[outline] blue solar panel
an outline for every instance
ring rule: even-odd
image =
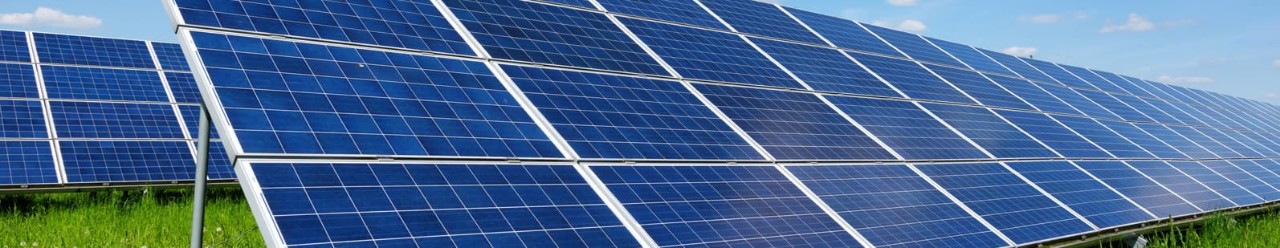
[[[1235,204],[1218,194],[1214,191],[1165,162],[1159,161],[1131,161],[1127,163],[1137,170],[1174,192],[1190,203],[1206,211],[1230,207],[1235,206]]]
[[[1111,158],[1112,156],[1064,126],[1056,122],[1047,115],[1039,113],[1018,112],[1014,111],[996,110],[998,114],[1063,156],[1069,158]]]
[[[40,101],[11,100],[0,100],[0,138],[49,138],[42,104]]]
[[[999,164],[985,163],[987,164],[958,164],[918,165],[917,168],[987,221],[1014,242],[1020,244],[1089,231],[1093,228],[1019,178],[1014,174]]]
[[[1270,144],[1245,134],[1244,131],[1228,130],[1213,130],[1220,133],[1224,136],[1235,140],[1233,149],[1234,149],[1241,153],[1251,153],[1253,157],[1274,157],[1280,154],[1280,152],[1275,151],[1273,147],[1280,147],[1280,145]]]
[[[861,247],[855,239],[779,171],[774,166],[597,166],[591,168],[621,203],[659,246],[670,247],[704,246],[747,247]]]
[[[881,247],[995,247],[1008,245],[998,236],[935,188],[908,167],[900,165],[857,165],[853,166],[798,166],[786,167],[792,173],[872,244]]]
[[[31,62],[30,51],[28,45],[26,33],[11,31],[4,31],[0,30],[0,61],[21,62]]]
[[[1050,85],[1038,85],[1043,89],[1064,102],[1072,106],[1085,115],[1095,118],[1120,119],[1120,118],[1105,108],[1093,102],[1079,93],[1069,88]]]
[[[1083,115],[1083,114],[1042,89],[1035,83],[1021,79],[988,74],[987,77],[996,83],[1000,85],[1026,102],[1034,106],[1039,110],[1044,112]]]
[[[153,71],[79,67],[43,66],[41,68],[49,98],[56,99],[133,101],[168,102],[168,97],[160,80],[160,75]]]
[[[787,69],[815,90],[867,95],[894,97],[903,97],[902,95],[868,72],[838,50],[753,38],[752,41]]]
[[[538,1],[554,3],[573,6],[581,7],[586,8],[595,9],[594,5],[588,0],[533,0]]]
[[[1208,128],[1193,128],[1212,140],[1204,140],[1210,144],[1208,145],[1202,144],[1202,147],[1207,147],[1214,146],[1220,149],[1226,149],[1221,152],[1216,152],[1222,157],[1226,157],[1230,156],[1234,158],[1255,158],[1264,156],[1240,142],[1228,136],[1220,130]],[[1212,144],[1218,144],[1216,146]]]
[[[153,43],[151,45],[161,68],[165,70],[187,71],[191,70],[181,48],[178,44],[166,43]]]
[[[1095,144],[1109,152],[1117,158],[1151,158],[1152,155],[1139,146],[1114,131],[1109,129],[1105,126],[1095,120],[1087,118],[1063,116],[1053,116],[1053,118]]]
[[[421,155],[440,156],[539,157],[559,157],[563,156],[483,63],[478,62],[346,48],[200,33],[193,33],[193,39],[224,109],[244,153]]]
[[[1090,70],[1083,68],[1065,65],[1059,65],[1064,69],[1082,79],[1092,87],[1106,92],[1121,93],[1128,93],[1114,84],[1113,84],[1108,80],[1101,77],[1095,74]]]
[[[189,145],[184,141],[59,141],[62,159],[69,183],[112,182],[131,182],[177,180],[191,180],[194,176],[195,164]]]
[[[984,105],[1000,107],[1034,110],[1035,109],[998,85],[974,71],[956,69],[942,66],[927,65],[925,66]]]
[[[1243,206],[1261,203],[1263,200],[1251,192],[1228,179],[1209,169],[1199,162],[1191,161],[1170,161],[1169,164],[1213,190],[1235,203],[1238,206]]]
[[[269,33],[402,48],[462,54],[475,54],[430,1],[338,1],[334,0],[298,1],[255,1],[251,2],[220,0],[180,0],[175,2],[183,24]]]
[[[155,64],[148,47],[145,42],[141,41],[75,36],[38,33],[32,33],[40,62],[60,64],[119,67],[155,69]]]
[[[1174,148],[1145,132],[1136,126],[1130,123],[1115,121],[1100,120],[1099,123],[1105,126],[1121,136],[1126,138],[1134,144],[1158,158],[1169,159],[1182,159],[1187,157]],[[1137,152],[1130,155],[1135,157],[1146,156],[1151,156],[1144,153]]]
[[[843,19],[792,8],[785,9],[815,31],[824,38],[834,44],[836,47],[899,57],[906,57],[893,47],[889,45],[853,21]]]
[[[915,60],[935,63],[960,67],[965,67],[965,65],[954,59],[947,53],[931,44],[922,37],[918,35],[914,34],[890,29],[873,25],[863,25],[868,29]]]
[[[1129,80],[1128,77],[1108,72],[1095,70],[1091,70],[1092,72],[1109,81],[1121,90],[1120,93],[1125,93],[1131,95],[1143,97],[1157,97]]]
[[[695,84],[696,88],[775,158],[782,160],[890,160],[895,158],[875,142],[814,95],[809,94],[749,88]]]
[[[1105,228],[1147,221],[1159,218],[1149,214],[1139,207],[1080,169],[1076,167],[1070,162],[1055,161],[1053,162],[1022,162],[1008,163],[1009,166],[1100,228]]]
[[[195,79],[191,73],[165,72],[164,74],[167,83],[175,101],[179,103],[198,103],[202,102],[202,97]]]
[[[911,98],[977,104],[967,97],[960,91],[931,73],[914,61],[854,53],[848,53],[876,74]]]
[[[603,14],[515,0],[445,0],[445,4],[451,8],[465,26],[492,57],[497,58],[579,67],[650,74],[668,74],[661,66],[636,43]]]
[[[1265,173],[1266,172],[1270,172],[1280,178],[1280,161],[1263,159],[1259,159],[1257,160],[1236,160],[1232,162],[1235,163],[1243,169],[1250,171],[1258,178],[1274,186],[1280,186],[1280,180],[1273,180],[1274,177]],[[1247,165],[1247,164],[1256,164],[1256,167]],[[1240,165],[1245,163],[1246,165]]]
[[[1158,124],[1148,124],[1140,123],[1135,125],[1150,135],[1174,148],[1192,159],[1215,158],[1219,158],[1209,151],[1199,146],[1170,129]]]
[[[1158,183],[1149,179],[1143,174],[1126,165],[1122,162],[1112,161],[1079,161],[1074,163],[1118,192],[1126,196],[1159,218],[1167,218],[1202,212],[1174,193],[1163,187]]]
[[[871,133],[904,158],[910,160],[969,159],[984,159],[989,157],[946,126],[935,119],[919,107],[911,102],[904,101],[869,99],[846,97],[828,96],[827,99],[847,114]]]
[[[1142,113],[1135,110],[1109,95],[1103,92],[1088,90],[1078,90],[1077,88],[1076,92],[1114,114],[1120,118],[1126,120],[1131,121],[1152,122],[1153,120]]]
[[[822,40],[794,19],[789,16],[774,4],[752,1],[730,0],[700,0],[700,2],[731,26],[738,32],[768,36],[816,44],[826,44]]]
[[[213,180],[236,179],[236,175],[227,153],[222,142],[217,140],[212,140],[209,147],[209,156],[207,174],[209,179]],[[198,155],[194,152],[198,152],[198,142],[192,142],[193,154]]]
[[[1280,199],[1280,191],[1268,184],[1260,180],[1249,172],[1244,170],[1228,161],[1200,161],[1202,165],[1210,169],[1227,180],[1241,187],[1257,196],[1269,201]]]
[[[999,159],[1020,158],[1055,158],[1061,157],[1034,139],[988,110],[984,108],[939,104],[923,103],[924,107],[984,149]]]
[[[1183,123],[1179,119],[1160,110],[1154,106],[1147,103],[1147,100],[1134,96],[1119,94],[1108,94],[1111,96],[1130,107],[1137,112],[1149,117],[1151,121],[1159,123],[1179,124]]]
[[[637,35],[658,55],[681,75],[686,78],[793,88],[804,88],[766,57],[737,35],[726,33],[625,18],[620,18],[621,22]]]
[[[49,141],[0,141],[0,185],[54,184],[59,182],[51,146]]]
[[[39,91],[33,66],[28,64],[0,64],[0,97],[36,98],[40,98]]]
[[[135,139],[184,139],[182,132],[172,106],[160,104],[103,103],[87,102],[73,102],[55,101],[50,103],[50,110],[56,129],[58,138],[112,138]]]
[[[599,3],[607,10],[613,13],[629,15],[669,21],[712,28],[727,30],[727,27],[694,1],[688,0],[647,0],[643,1],[627,0],[595,0]]]
[[[1021,59],[1025,62],[1051,77],[1057,82],[1069,87],[1084,89],[1097,90],[1096,88],[1067,71],[1063,69],[1056,64],[1048,62],[1032,59]]]
[[[989,57],[970,46],[942,40],[924,37],[935,45],[976,70],[989,73],[995,73],[1012,76],[1016,74]]]
[[[1052,84],[1060,84],[1047,75],[1028,64],[1018,57],[988,50],[978,49],[984,54],[1018,74],[1023,78],[1033,81]]]
[[[711,110],[679,82],[512,66],[503,66],[504,70],[567,141],[579,157],[588,158],[756,160],[764,158]]]
[[[248,163],[260,185],[262,197],[271,215],[267,216],[279,230],[283,244],[296,247],[311,245],[371,246],[470,247],[518,246],[539,247],[636,247],[640,245],[575,169],[569,165],[399,164]]]
[[[199,129],[200,107],[197,105],[179,105],[179,110],[191,139],[198,139],[199,135]],[[220,139],[219,133],[215,125],[210,125],[210,139]]]

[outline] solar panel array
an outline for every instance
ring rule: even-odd
[[[0,31],[0,148],[0,189],[97,187],[106,184],[139,184],[168,183],[194,180],[195,144],[200,97],[186,60],[178,44],[28,32]],[[216,180],[235,179],[227,156],[221,150],[221,145],[215,145],[209,177]]]
[[[380,246],[547,246],[976,247],[1023,245],[1123,226],[1280,200],[1279,106],[1104,72],[1005,55],[965,45],[760,2],[733,0],[593,0],[283,1],[179,0],[167,2],[185,52],[192,57],[194,78],[168,78],[197,84],[174,88],[173,98],[194,99],[202,91],[268,244],[281,247]],[[141,135],[128,128],[73,130],[104,135]]]

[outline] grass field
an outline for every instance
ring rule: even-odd
[[[1149,237],[1149,248],[1182,247],[1280,247],[1280,213],[1273,213],[1259,215],[1238,219],[1222,217],[1215,217],[1195,228],[1176,228],[1172,231]]]
[[[0,195],[0,248],[57,247],[187,247],[189,240],[192,198],[190,190],[139,190],[96,191],[92,193],[53,193]],[[208,247],[262,247],[262,240],[250,210],[238,188],[224,188],[209,190],[206,210],[204,244]]]

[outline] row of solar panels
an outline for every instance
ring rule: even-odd
[[[0,188],[16,188],[26,186],[72,186],[103,183],[143,183],[189,181],[194,177],[194,151],[200,96],[181,50],[177,44],[25,32],[0,31]],[[233,179],[230,163],[218,144],[210,177],[214,179]]]
[[[1277,201],[1280,173],[1276,106],[1102,72],[1031,60],[763,3],[731,0],[558,0],[547,3],[511,0],[363,1],[281,1],[177,0],[168,5],[201,89],[226,142],[268,245],[301,247],[360,246],[478,247],[493,246],[838,246],[980,247],[1025,244],[1129,224]]]

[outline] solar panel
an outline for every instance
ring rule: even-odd
[[[603,14],[515,0],[445,0],[444,2],[485,49],[489,56],[496,58],[588,68],[659,75],[665,75],[666,71],[636,43]]]
[[[1124,76],[1113,73],[1095,70],[1090,70],[1090,71],[1107,80],[1122,90],[1119,93],[1142,97],[1157,97],[1143,88]]]
[[[1190,204],[1179,195],[1170,191],[1173,187],[1167,188],[1122,162],[1114,161],[1079,161],[1073,162],[1081,168],[1120,193],[1142,206],[1146,210],[1159,218],[1168,218],[1201,212],[1201,210]]]
[[[960,67],[965,67],[965,65],[954,59],[950,55],[934,46],[919,35],[890,29],[873,25],[862,25],[877,35],[884,40],[912,58],[916,60]]]
[[[905,57],[904,55],[864,28],[859,24],[849,20],[832,17],[792,8],[784,8],[790,13],[821,36],[838,48],[856,50],[863,52],[867,52],[898,57]]]
[[[40,101],[22,100],[0,100],[0,138],[10,139],[33,138],[47,139],[49,136],[46,125],[46,121],[43,111],[42,103]]]
[[[1134,96],[1119,94],[1108,94],[1122,103],[1130,107],[1135,111],[1144,115],[1154,122],[1170,124],[1181,124],[1184,123],[1174,116],[1170,115],[1150,104],[1145,100]]]
[[[804,88],[739,36],[727,33],[625,18],[619,19],[626,26],[668,64],[684,78],[743,83],[781,87]]]
[[[704,95],[720,110],[749,135],[776,159],[783,160],[893,160],[893,156],[863,132],[852,125],[837,112],[814,95],[809,94],[739,87],[694,84],[695,88]]]
[[[983,108],[953,105],[922,103],[924,107],[989,153],[999,159],[1026,158],[1055,158],[1060,156],[1047,148],[1032,137],[1024,133],[987,109]]]
[[[894,151],[905,159],[912,160],[980,159],[989,157],[980,150],[923,110],[912,102],[902,101],[855,98],[850,97],[827,96],[827,99]]]
[[[301,3],[290,1],[247,2],[219,0],[184,0],[174,2],[174,7],[179,13],[176,17],[179,25],[193,25],[221,29],[229,29],[363,44],[458,54],[475,54],[430,1],[346,1],[324,0]]]
[[[1199,163],[1208,168],[1214,172],[1238,186],[1239,186],[1259,197],[1265,200],[1270,201],[1280,198],[1280,191],[1268,184],[1260,180],[1249,172],[1238,167],[1231,162],[1218,160],[1220,161],[1203,161]]]
[[[319,154],[382,154],[432,156],[544,157],[562,157],[562,155],[486,66],[480,62],[301,43],[202,33],[191,33],[193,40],[230,124],[244,153]],[[282,64],[282,70],[276,70],[271,64]],[[286,78],[299,81],[285,83]]]
[[[26,33],[20,32],[0,30],[0,61],[21,62],[31,62],[30,50],[28,45]]]
[[[881,77],[891,85],[900,90],[911,98],[977,104],[967,97],[960,91],[928,71],[915,62],[907,60],[878,56],[855,53],[846,53],[852,56],[874,73]]]
[[[1055,80],[1034,67],[1028,64],[1018,57],[994,51],[979,49],[981,52],[1002,65],[1018,74],[1022,78],[1037,82],[1051,84],[1062,85]]]
[[[1056,121],[1045,114],[1000,110],[994,110],[1002,117],[1058,153],[1068,158],[1112,158],[1113,156]]]
[[[189,136],[194,139],[199,137],[199,121],[200,107],[196,105],[178,105],[180,113],[185,125]],[[220,139],[219,133],[216,126],[210,125],[210,139]]]
[[[687,24],[711,28],[727,30],[727,27],[694,1],[684,0],[651,0],[645,1],[623,0],[595,0],[606,10],[613,13],[643,17],[653,19],[677,22]]]
[[[860,247],[859,242],[773,166],[592,166],[592,170],[660,247],[697,246]]]
[[[534,0],[537,1],[548,2],[553,3],[573,6],[587,8],[591,9],[595,9],[594,5],[588,0]]]
[[[239,165],[256,181],[261,193],[253,196],[270,210],[271,225],[262,227],[278,230],[279,236],[264,238],[293,246],[324,245],[362,246],[485,247],[511,245],[541,247],[577,247],[594,246],[617,247],[640,247],[639,243],[628,231],[601,198],[572,166],[556,164],[510,164],[330,163],[246,162]]]
[[[58,176],[50,141],[0,141],[0,185],[23,185],[54,184],[59,183]]]
[[[56,99],[69,99],[127,101],[168,102],[168,97],[157,73],[153,71],[78,67],[49,66],[41,66],[45,86],[48,92],[48,97]]]
[[[0,63],[0,97],[31,98],[40,98],[39,91],[33,66],[25,64],[4,64]]]
[[[1266,160],[1234,160],[1229,162],[1247,173],[1263,183],[1272,187],[1271,190],[1277,189],[1276,185],[1280,185],[1280,174],[1278,174],[1266,167],[1269,165],[1275,165]],[[1275,199],[1275,192],[1267,193],[1263,196],[1270,200]],[[1264,189],[1262,190],[1266,191],[1268,190]]]
[[[1152,122],[1153,120],[1142,113],[1132,108],[1109,95],[1103,92],[1088,90],[1074,90],[1078,93],[1099,106],[1105,109],[1121,119],[1131,121]],[[1105,118],[1107,117],[1095,116],[1101,118]]]
[[[1023,61],[1024,61],[1055,80],[1047,82],[1057,82],[1068,87],[1083,89],[1097,90],[1097,88],[1077,77],[1054,63],[1047,62],[1028,58],[1024,58]]]
[[[156,67],[146,43],[142,41],[50,34],[42,33],[33,33],[34,44],[39,55],[39,62],[56,64],[117,67],[156,69]]]
[[[170,105],[154,104],[79,102],[54,101],[49,103],[58,138],[103,138],[126,139],[184,139],[183,132],[179,125],[173,109]]]
[[[791,172],[872,244],[881,247],[935,247],[946,246],[969,247],[992,247],[1008,245],[1005,241],[907,166],[899,165],[844,165],[838,166],[787,166]]]
[[[1215,172],[1209,169],[1199,162],[1191,161],[1171,161],[1169,164],[1210,188],[1233,202],[1238,206],[1245,206],[1260,203],[1264,200],[1255,194]]]
[[[74,183],[123,182],[190,180],[195,176],[195,162],[187,142],[183,141],[59,141],[60,152],[66,172],[67,182]]]
[[[1034,110],[1034,108],[1024,102],[1020,99],[977,72],[941,66],[927,65],[926,63],[926,67],[982,104],[990,106]]]
[[[1218,158],[1217,156],[1201,147],[1170,129],[1164,126],[1155,124],[1147,124],[1139,123],[1135,125],[1147,133],[1184,154],[1188,157],[1195,159],[1214,158]]]
[[[837,50],[762,39],[751,38],[752,41],[789,71],[813,89],[819,91],[827,91],[854,94],[894,97],[904,97],[894,89],[868,72],[844,54]]]
[[[1099,123],[1112,130],[1126,139],[1130,140],[1134,144],[1139,146],[1146,151],[1158,158],[1167,159],[1179,159],[1188,158],[1184,154],[1134,125],[1130,123],[1114,121],[1100,120]],[[1145,154],[1135,152],[1134,156],[1142,156]]]
[[[1066,209],[999,164],[984,163],[982,164],[961,164],[917,165],[917,168],[939,185],[989,222],[1015,243],[1025,243],[1093,230],[1093,227],[1079,219]]]
[[[989,57],[970,46],[947,41],[943,40],[925,37],[925,39],[964,63],[978,71],[989,73],[996,73],[1004,75],[1016,75],[1016,74]]]
[[[1236,158],[1253,158],[1262,157],[1262,154],[1257,152],[1254,150],[1249,148],[1242,143],[1228,136],[1220,130],[1208,128],[1193,128],[1212,140],[1217,142],[1218,147],[1227,149],[1223,152],[1219,152],[1218,154],[1228,154],[1235,155]]]
[[[1070,128],[1088,140],[1109,152],[1117,158],[1149,158],[1153,156],[1142,148],[1136,145],[1129,140],[1098,122],[1092,119],[1078,117],[1060,116],[1051,116],[1065,126]]]
[[[169,72],[164,72],[165,80],[175,101],[179,103],[199,103],[203,101],[193,74],[189,73]]]
[[[165,43],[150,43],[155,54],[161,69],[175,71],[189,71],[190,68],[181,48],[179,44]]]
[[[699,0],[704,6],[731,26],[738,32],[761,35],[816,44],[825,44],[822,40],[776,6],[772,4],[753,1],[727,0]]]
[[[1050,85],[1038,85],[1047,92],[1066,103],[1085,115],[1095,118],[1116,119],[1122,119],[1110,111],[1109,111],[1104,107],[1092,101],[1088,98],[1076,91],[1069,88]]]
[[[1035,184],[1099,227],[1105,228],[1147,221],[1158,218],[1152,215],[1092,176],[1076,167],[1071,162],[1059,161],[1053,162],[1021,162],[1007,163],[1010,167]]]
[[[1174,167],[1168,163],[1160,161],[1130,161],[1126,163],[1153,180],[1177,194],[1188,202],[1206,211],[1231,207],[1236,205],[1213,190]]]
[[[990,79],[1029,104],[1034,106],[1037,110],[1045,112],[1056,113],[1079,115],[1083,114],[1040,87],[1035,83],[1021,79],[1006,77],[995,75],[985,75]]]
[[[764,159],[757,151],[679,82],[504,65],[503,69],[573,148],[579,157],[588,158],[756,160]]]
[[[1127,92],[1106,79],[1094,73],[1090,70],[1083,68],[1065,65],[1058,65],[1063,69],[1080,78],[1094,88],[1105,92],[1118,93],[1123,93],[1127,94]]]

